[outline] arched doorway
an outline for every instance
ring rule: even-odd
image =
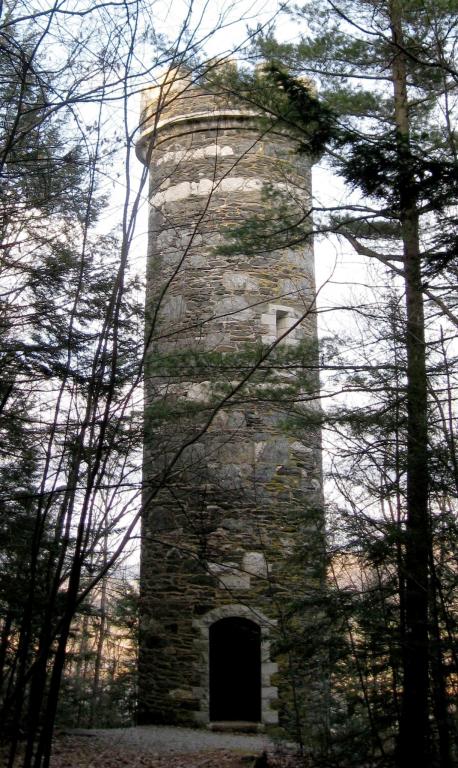
[[[261,633],[259,625],[249,619],[238,617],[228,617],[215,622],[209,627],[210,721],[238,721],[259,722],[261,718]]]

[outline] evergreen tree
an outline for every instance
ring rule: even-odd
[[[444,324],[457,323],[453,297],[446,291],[456,272],[456,241],[454,204],[458,198],[456,140],[452,127],[453,99],[457,88],[454,48],[456,17],[452,3],[350,1],[309,3],[292,13],[304,34],[299,43],[282,45],[270,37],[260,41],[256,51],[271,62],[253,74],[228,76],[212,81],[269,112],[270,128],[280,125],[297,137],[299,150],[314,155],[324,152],[330,164],[349,186],[348,202],[327,213],[317,212],[315,229],[335,232],[348,241],[358,253],[387,266],[386,276],[405,291],[405,324],[395,343],[404,360],[395,396],[403,403],[396,429],[402,432],[405,487],[402,491],[403,516],[398,523],[396,543],[402,555],[398,565],[399,632],[402,657],[402,688],[396,756],[397,765],[429,766],[436,757],[442,767],[450,765],[450,720],[446,710],[442,652],[433,660],[435,599],[432,589],[436,539],[432,515],[431,407],[427,366],[439,341],[430,320],[431,312],[440,312]],[[275,203],[261,222],[252,222],[233,234],[236,247],[251,248],[254,253],[311,236],[304,218],[282,194],[272,189],[269,196]],[[318,80],[319,99],[310,84],[294,77],[294,73]],[[435,753],[431,714],[434,718],[439,747]],[[429,328],[426,336],[425,297],[427,302]],[[380,429],[372,413],[372,430]]]
[[[130,472],[141,430],[132,423],[132,386],[138,381],[141,315],[128,278],[120,240],[115,235],[103,236],[93,230],[103,201],[96,189],[97,168],[91,153],[99,150],[85,141],[66,101],[56,101],[57,82],[40,47],[44,37],[31,20],[25,27],[7,11],[0,29],[2,51],[0,87],[2,118],[0,167],[3,181],[1,196],[1,327],[0,352],[2,367],[0,430],[3,438],[0,462],[1,500],[1,552],[0,565],[2,634],[0,655],[2,676],[1,711],[2,734],[11,738],[10,766],[14,761],[20,734],[27,734],[24,766],[48,764],[51,737],[70,626],[88,584],[96,583],[110,564],[113,552],[104,564],[94,559],[94,551],[107,534],[118,526],[122,512],[121,493],[116,501],[116,488]],[[95,510],[101,485],[111,488],[109,513],[97,517]]]

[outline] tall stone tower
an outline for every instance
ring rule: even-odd
[[[298,161],[291,138],[279,129],[268,129],[256,113],[240,103],[193,84],[190,76],[175,70],[157,87],[145,93],[138,153],[150,172],[149,254],[147,272],[144,491],[141,579],[141,631],[139,665],[139,718],[142,723],[212,724],[280,726],[310,743],[321,737],[325,719],[323,657],[315,642],[321,617],[318,605],[324,577],[323,532],[313,251],[310,243],[275,250],[225,246],[230,230],[266,213],[266,189],[305,212],[310,203],[310,161]]]

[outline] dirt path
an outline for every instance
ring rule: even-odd
[[[51,768],[253,768],[295,768],[298,764],[291,749],[282,749],[263,735],[224,734],[214,733],[201,729],[190,729],[167,727],[145,726],[125,729],[82,731],[57,735],[55,740]]]
[[[210,751],[216,748],[220,749],[241,750],[255,753],[274,749],[274,742],[264,734],[222,733],[209,730],[168,726],[157,726],[151,725],[126,728],[86,730],[74,731],[71,735],[94,739],[98,742],[122,746],[156,754],[170,753]]]

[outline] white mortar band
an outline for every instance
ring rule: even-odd
[[[182,182],[154,195],[151,201],[153,205],[160,205],[166,202],[173,202],[186,199],[191,196],[206,197],[212,194],[219,193],[226,193],[260,191],[263,186],[263,182],[259,179],[252,179],[240,177],[222,179],[222,181],[216,183],[209,179],[202,179],[197,182]]]
[[[232,177],[215,182],[209,179],[202,179],[197,182],[182,182],[154,195],[150,202],[155,206],[159,206],[167,202],[173,202],[187,199],[191,196],[204,197],[218,193],[257,192],[261,191],[265,184],[263,180],[254,178]],[[279,183],[274,186],[279,189],[287,189],[287,185],[283,183]]]

